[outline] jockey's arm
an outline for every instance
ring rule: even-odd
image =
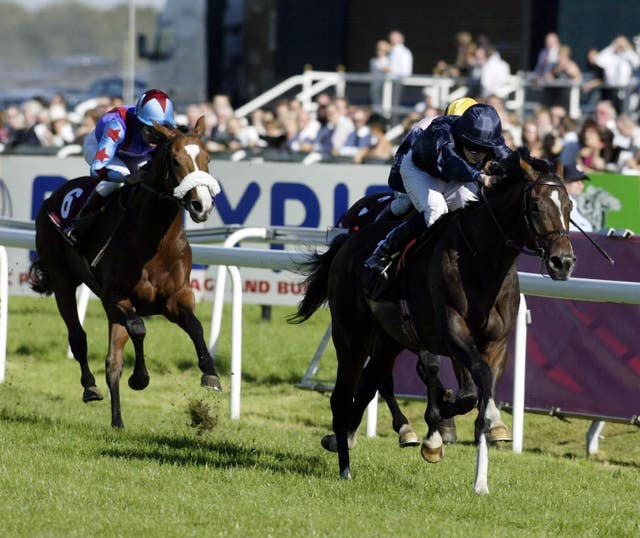
[[[441,178],[445,181],[453,180],[466,183],[478,180],[481,171],[474,168],[456,152],[454,142],[448,142],[443,144],[438,152],[437,167],[441,174]]]
[[[123,126],[114,119],[105,125],[102,137],[98,144],[98,150],[91,165],[90,170],[91,176],[107,181],[122,182],[125,180],[125,175],[120,171],[109,166],[115,158],[118,147],[124,141],[125,133]]]

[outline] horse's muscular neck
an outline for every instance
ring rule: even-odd
[[[170,232],[172,236],[178,234],[183,230],[182,221],[182,214],[180,208],[174,201],[162,198],[157,194],[166,191],[169,185],[168,172],[164,166],[154,166],[149,171],[149,178],[147,182],[157,193],[147,191],[142,189],[138,194],[140,201],[137,217],[137,232],[140,236],[145,238],[145,245],[155,252],[160,241]],[[155,162],[166,163],[166,159],[158,158]]]

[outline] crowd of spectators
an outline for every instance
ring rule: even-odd
[[[627,37],[617,37],[606,49],[589,51],[589,74],[583,73],[571,57],[571,51],[554,32],[549,34],[539,55],[533,75],[540,81],[563,78],[583,83],[583,101],[592,100],[591,112],[578,119],[571,118],[561,99],[544,102],[524,117],[517,111],[507,111],[500,88],[509,72],[509,67],[486,37],[481,36],[475,41],[467,31],[456,35],[455,57],[451,63],[440,61],[433,70],[437,74],[467,78],[469,95],[494,106],[501,117],[507,144],[514,148],[526,146],[533,156],[549,159],[559,158],[566,164],[579,164],[587,171],[612,171],[640,174],[640,128],[637,119],[626,113],[620,113],[620,96],[613,84],[629,83],[631,75],[640,67],[640,57]],[[297,160],[305,162],[329,161],[363,163],[389,163],[400,141],[415,122],[442,114],[443,110],[433,105],[428,95],[414,106],[414,110],[394,123],[374,111],[380,88],[374,78],[369,102],[354,104],[345,99],[322,93],[315,97],[311,109],[295,98],[283,98],[269,106],[255,110],[247,117],[237,117],[227,95],[215,95],[211,101],[191,104],[177,116],[183,127],[191,127],[200,116],[206,117],[206,141],[208,149],[220,158],[242,159]],[[0,145],[7,152],[26,147],[56,148],[81,144],[103,112],[123,102],[105,97],[94,99],[69,112],[63,95],[57,95],[49,103],[34,99],[0,110]],[[399,31],[391,31],[387,39],[378,40],[375,57],[371,61],[371,70],[383,76],[402,77],[412,72],[412,55]]]

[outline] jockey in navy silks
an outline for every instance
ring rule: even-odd
[[[498,179],[481,171],[488,159],[502,159],[512,152],[505,144],[500,120],[495,108],[485,104],[473,104],[460,115],[444,115],[434,119],[424,128],[425,119],[414,127],[400,145],[394,157],[388,181],[390,188],[403,194],[392,201],[390,209],[395,215],[401,215],[410,208],[409,201],[419,214],[403,222],[390,231],[365,262],[366,267],[387,278],[386,271],[395,257],[399,255],[409,242],[420,235],[440,217],[448,211],[463,207],[469,202],[477,199],[479,184],[490,188]]]
[[[151,159],[159,139],[153,126],[153,122],[169,127],[175,127],[174,110],[173,104],[167,95],[159,90],[153,89],[147,91],[140,96],[135,106],[123,106],[110,109],[98,120],[95,130],[86,137],[83,152],[85,160],[90,164],[90,176],[101,179],[74,220],[64,228],[64,234],[72,244],[77,244],[80,235],[88,229],[94,215],[100,210],[106,197],[127,183],[132,184],[143,181],[145,172],[144,167]]]

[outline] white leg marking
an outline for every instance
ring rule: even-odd
[[[442,446],[443,442],[440,432],[436,430],[431,436],[424,438],[423,442],[430,450],[435,450]]]
[[[487,404],[485,412],[485,430],[489,429],[501,421],[501,416],[499,411],[495,403],[493,398],[490,398]]]
[[[483,431],[480,437],[477,453],[477,457],[476,474],[474,488],[474,492],[478,494],[489,494],[488,483],[488,449],[486,435]]]

